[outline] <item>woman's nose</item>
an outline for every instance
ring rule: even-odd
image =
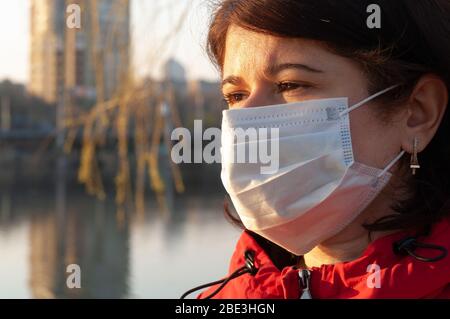
[[[280,97],[269,89],[260,89],[254,91],[238,106],[239,108],[258,107],[286,103]]]

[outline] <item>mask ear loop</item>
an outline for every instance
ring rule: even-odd
[[[380,178],[384,176],[403,156],[407,152],[403,150],[403,151],[392,160],[377,176],[373,178],[372,186],[375,187],[376,187]]]
[[[398,155],[377,175],[377,178],[381,178],[384,175],[403,157],[406,152],[404,150]]]
[[[396,84],[381,91],[371,96],[370,96],[363,100],[357,103],[343,111],[339,113],[339,117],[341,117],[347,114],[361,106],[378,97],[400,86],[400,84]]]
[[[400,86],[400,84],[396,84],[376,93],[357,103],[343,111],[339,113],[339,118],[347,114],[361,106],[367,103],[388,92]],[[407,152],[403,151],[399,154],[399,155],[390,162],[378,175],[374,178],[373,185],[376,186],[380,178],[385,175],[388,170],[399,161],[402,156]]]

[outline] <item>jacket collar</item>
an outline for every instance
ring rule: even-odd
[[[311,276],[310,289],[313,298],[416,298],[433,297],[445,290],[450,281],[450,255],[436,262],[428,262],[420,261],[412,256],[398,254],[393,250],[394,243],[412,234],[403,231],[380,238],[370,244],[359,258],[354,261],[321,266],[309,269]],[[230,272],[245,264],[245,252],[252,249],[255,253],[255,264],[259,271],[255,276],[246,275],[234,282],[230,282],[230,286],[221,296],[227,298],[298,298],[301,289],[298,279],[298,270],[292,267],[287,267],[281,270],[275,267],[269,256],[258,244],[249,232],[244,232],[238,242],[230,264]],[[430,235],[419,240],[424,243],[438,245],[450,250],[450,223],[447,219],[440,222],[434,226]],[[437,251],[421,248],[417,248],[414,253],[425,256],[436,255]]]

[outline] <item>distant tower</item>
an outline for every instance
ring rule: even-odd
[[[128,69],[129,63],[130,33],[130,11],[129,0],[31,0],[31,24],[30,77],[29,92],[51,103],[57,103],[63,92],[64,87],[73,89],[80,94],[92,95],[95,90],[98,74],[96,77],[95,71],[102,70],[101,78],[103,83],[101,95],[106,99],[110,98],[122,83]],[[69,29],[66,25],[66,7],[70,4],[78,4],[81,9],[81,29]],[[101,65],[95,69],[95,61],[99,61]]]
[[[186,82],[186,73],[185,69],[182,64],[175,60],[171,58],[165,63],[164,68],[164,74],[165,80],[168,80],[172,82]]]
[[[29,89],[31,93],[36,95],[51,103],[56,102],[59,93],[61,93],[63,86],[63,63],[64,35],[65,0],[31,0],[31,21],[30,25],[31,29],[30,72],[30,82]]]

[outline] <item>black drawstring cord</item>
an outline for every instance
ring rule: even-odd
[[[216,290],[203,299],[210,299],[220,292],[228,283],[230,281],[235,278],[239,277],[249,272],[253,277],[257,273],[258,269],[256,267],[254,263],[254,257],[255,253],[251,250],[247,250],[244,255],[245,257],[245,266],[238,269],[226,278],[213,282],[202,285],[189,290],[182,295],[179,299],[185,299],[189,295],[195,291],[219,284],[221,284]]]
[[[447,256],[447,248],[437,245],[418,242],[415,237],[408,237],[394,243],[393,247],[395,254],[404,254],[402,255],[408,254],[418,260],[425,262],[433,262],[441,260]],[[423,248],[437,250],[442,252],[441,254],[435,257],[429,257],[431,258],[421,256],[414,253],[415,248]]]

